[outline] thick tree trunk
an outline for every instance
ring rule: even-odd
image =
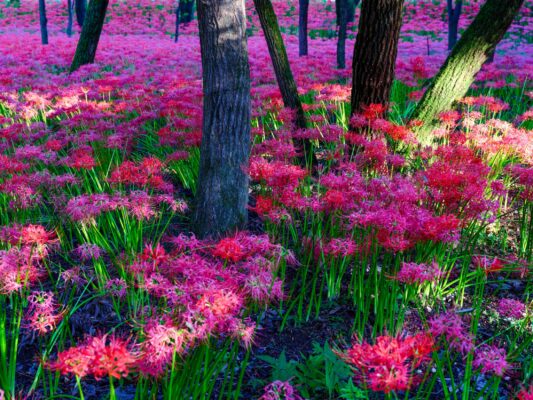
[[[346,66],[345,57],[346,59],[346,53],[345,46],[347,33],[348,13],[347,0],[336,0],[338,15],[339,25],[338,30],[337,53],[337,67],[340,69],[344,69]]]
[[[47,18],[46,15],[46,7],[45,0],[39,0],[39,10],[41,38],[42,44],[47,46],[48,42]]]
[[[216,236],[244,227],[247,220],[248,186],[249,182],[247,171],[251,141],[251,110],[250,77],[247,46],[245,5],[244,0],[197,0],[197,7],[203,74],[203,130],[201,150],[199,176],[193,220],[194,229],[199,237]]]
[[[452,108],[453,103],[465,96],[480,69],[494,51],[495,47],[502,38],[525,0],[487,0],[480,10],[478,14],[456,44],[442,67],[435,77],[414,111],[411,119],[424,122],[424,126],[420,127],[417,133],[421,142],[428,144],[432,141],[430,134],[436,123],[439,114]]]
[[[69,37],[72,35],[73,23],[73,5],[72,1],[74,0],[69,0],[67,1],[68,13],[68,23],[67,27],[66,32]]]
[[[179,35],[180,15],[180,9],[179,4],[176,8],[175,15],[176,13],[175,28],[175,43],[179,42],[178,41]]]
[[[402,20],[403,0],[363,0],[359,25],[359,29],[356,40],[353,57],[353,69],[351,103],[351,114],[361,111],[363,107],[376,103],[386,105],[388,104],[393,81],[399,36]]]
[[[304,113],[293,76],[286,51],[277,20],[272,4],[270,0],[254,0],[255,8],[258,14],[268,47],[278,84],[283,100],[285,107],[292,109],[295,113],[295,118],[294,123],[297,128],[306,128],[306,122]]]
[[[299,26],[298,30],[299,42],[299,56],[304,56],[308,55],[308,20],[309,0],[299,0]]]
[[[105,19],[106,11],[108,6],[109,0],[90,0],[85,19],[80,36],[73,61],[70,70],[71,73],[77,70],[80,66],[93,63],[95,58],[97,48]]]
[[[462,4],[462,0],[455,0],[455,8],[453,5],[453,0],[447,0],[448,25],[448,50],[451,51],[455,45],[457,41],[458,31],[458,25],[461,13]]]
[[[75,4],[75,9],[76,19],[79,27],[82,27],[84,22],[86,13],[87,5],[87,0],[74,0]]]
[[[193,20],[194,12],[194,0],[180,0],[178,8],[180,9],[179,14],[180,12],[180,23],[188,23],[192,21]]]

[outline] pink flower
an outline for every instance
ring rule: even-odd
[[[506,360],[507,354],[505,349],[494,346],[484,345],[475,350],[474,359],[472,364],[474,368],[481,368],[481,373],[491,373],[501,377],[511,366]]]
[[[526,305],[518,300],[508,299],[501,299],[497,306],[497,310],[499,314],[505,317],[516,319],[521,319],[525,316],[526,310]]]
[[[264,394],[257,400],[303,400],[294,387],[287,381],[284,382],[280,381],[274,381],[266,386],[264,389]]]
[[[434,317],[428,320],[431,334],[436,338],[440,337],[452,348],[464,354],[468,353],[473,347],[473,339],[467,329],[460,316],[453,312],[448,312]]]
[[[439,279],[443,274],[443,273],[436,262],[429,264],[425,264],[409,263],[403,262],[401,268],[396,277],[400,282],[411,284],[421,284],[425,282],[433,282]]]

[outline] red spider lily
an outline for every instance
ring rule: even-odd
[[[434,351],[435,345],[431,335],[423,332],[413,336],[395,338],[388,336],[378,336],[374,345],[364,342],[360,344],[356,343],[343,355],[344,359],[356,368],[358,377],[367,383],[372,390],[388,393],[398,390],[406,390],[413,387],[416,383],[412,371],[429,359],[429,355]]]

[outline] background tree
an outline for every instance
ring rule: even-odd
[[[73,23],[73,0],[69,0],[67,1],[68,15],[68,22],[66,32],[69,37],[72,35]]]
[[[178,6],[176,8],[175,15],[176,13],[175,28],[175,43],[179,42],[178,41],[179,35],[180,15],[180,10],[179,3]]]
[[[347,2],[348,14],[348,18],[347,16],[348,23],[354,22],[355,20],[355,16],[357,5],[359,4],[360,0],[348,0]]]
[[[45,0],[39,0],[39,16],[40,24],[41,40],[43,45],[47,45],[48,43],[47,17],[46,16],[46,5]]]
[[[72,64],[70,70],[71,73],[77,70],[80,66],[93,63],[95,58],[97,48],[105,19],[106,11],[108,6],[109,0],[90,0],[86,15]]]
[[[180,0],[178,8],[179,8],[179,10],[180,18],[179,16],[180,23],[188,23],[192,21],[194,16],[194,0]]]
[[[389,101],[391,87],[393,82],[398,43],[402,19],[403,0],[362,0],[358,34],[356,39],[353,57],[353,69],[351,103],[351,113],[360,112],[364,106],[375,103],[386,105]]]
[[[76,19],[79,27],[81,28],[83,25],[85,18],[87,6],[87,0],[74,0],[75,4],[75,9]]]
[[[308,55],[308,20],[309,0],[299,0],[299,25],[298,29],[299,47],[299,56],[303,56]]]
[[[285,107],[289,108],[295,112],[295,126],[302,129],[306,128],[306,123],[305,116],[291,69],[276,15],[270,0],[254,0],[255,8],[258,14],[261,25],[267,44],[278,84]]]
[[[430,134],[440,113],[451,109],[454,102],[465,96],[480,69],[494,51],[495,47],[505,34],[525,0],[487,0],[480,10],[478,14],[456,44],[443,65],[435,77],[410,118],[423,121],[424,125],[418,129],[419,139],[424,143],[429,143],[433,140]]]
[[[454,4],[454,0],[447,0],[448,27],[448,51],[452,50],[455,45],[457,41],[458,31],[458,25],[461,13],[462,5],[462,0],[455,0],[455,7]]]
[[[338,25],[337,55],[337,67],[340,69],[344,69],[346,65],[345,59],[346,57],[346,53],[345,46],[347,33],[348,13],[348,0],[336,0],[336,4]]]
[[[193,219],[194,229],[199,237],[216,236],[245,226],[247,219],[248,187],[249,180],[246,171],[250,152],[251,114],[250,76],[246,35],[246,17],[244,0],[198,0],[197,6],[203,77],[203,126],[199,174]]]

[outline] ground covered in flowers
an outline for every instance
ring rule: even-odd
[[[78,35],[66,36],[66,7],[57,1],[47,4],[50,45],[40,45],[37,4],[23,0],[20,7],[0,5],[0,398],[163,399],[336,399],[399,398],[472,399],[533,398],[532,319],[533,146],[531,4],[528,0],[498,49],[493,62],[484,66],[468,96],[452,111],[442,115],[435,147],[420,147],[407,119],[428,81],[446,57],[445,2],[407,1],[388,121],[381,118],[378,104],[347,120],[351,69],[336,70],[335,12],[333,3],[311,2],[309,56],[297,57],[297,1],[274,2],[291,63],[311,126],[303,131],[290,126],[291,116],[283,106],[254,8],[248,5],[253,105],[253,151],[248,169],[252,182],[250,229],[216,241],[198,240],[188,231],[189,208],[195,191],[201,134],[201,65],[196,21],[182,28],[178,42],[173,43],[174,1],[111,2],[95,64],[68,75]],[[298,164],[293,138],[308,138],[316,157],[305,167]],[[480,7],[477,2],[467,2],[459,27],[466,27]],[[349,25],[348,55],[352,52],[357,23]]]

